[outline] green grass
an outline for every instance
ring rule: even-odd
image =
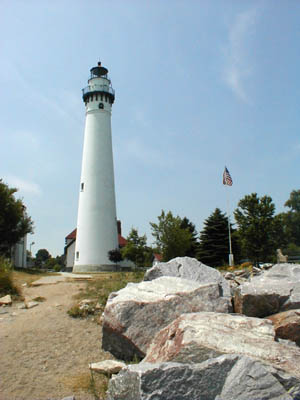
[[[15,300],[20,300],[22,297],[22,287],[25,283],[28,286],[30,286],[32,282],[42,277],[43,276],[58,275],[54,273],[50,274],[44,271],[36,269],[13,269],[10,261],[0,256],[0,297],[10,294]]]
[[[3,257],[0,257],[0,297],[10,294],[11,296],[16,297],[20,296],[21,292],[19,288],[15,283],[13,277],[13,273],[11,265],[9,261]]]
[[[95,313],[102,313],[106,304],[109,294],[115,292],[125,287],[130,282],[139,282],[143,279],[144,271],[136,271],[134,272],[115,272],[98,274],[93,276],[93,280],[87,282],[85,289],[73,297],[77,301],[68,311],[69,315],[75,318],[84,318]],[[80,310],[79,302],[84,299],[90,299],[94,301],[86,307]],[[95,307],[99,303],[98,309]]]
[[[76,375],[68,376],[61,378],[61,382],[73,392],[75,392],[75,394],[79,394],[83,392],[92,394],[95,400],[104,400],[108,385],[109,378],[102,374],[96,373],[93,374],[90,370],[90,372],[86,372]]]

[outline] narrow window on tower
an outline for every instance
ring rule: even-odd
[[[95,95],[95,100],[98,101],[98,94]]]
[[[85,191],[84,190],[84,183],[82,181],[81,186],[81,192]]]
[[[78,261],[79,257],[79,251],[77,251],[76,254],[76,258]]]

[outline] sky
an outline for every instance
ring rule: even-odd
[[[45,247],[54,257],[63,253],[65,238],[76,226],[85,117],[85,110],[81,91],[87,84],[90,69],[100,61],[108,70],[116,96],[112,112],[112,129],[117,216],[122,222],[122,233],[126,238],[132,227],[137,228],[140,235],[146,234],[149,245],[152,241],[150,222],[156,222],[162,210],[187,218],[201,231],[204,221],[218,208],[231,214],[245,195],[255,193],[272,197],[277,213],[288,210],[284,205],[292,190],[299,190],[300,144],[300,50],[300,2],[296,0],[275,1],[269,0],[150,0],[50,0],[0,0],[0,116],[0,177],[6,184],[19,188],[17,196],[21,198],[34,222],[34,234],[29,236],[33,254]],[[225,164],[232,176],[233,186],[223,187],[222,178]]]

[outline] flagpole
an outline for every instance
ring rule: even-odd
[[[229,199],[229,195],[227,190],[227,207],[228,223],[229,241],[229,266],[233,266],[234,264],[234,258],[232,252],[231,232],[230,223],[230,214]]]
[[[229,195],[227,192],[227,208],[228,222],[229,242],[229,265],[232,266],[234,265],[234,259],[232,251],[231,235],[230,220],[230,214],[229,199]],[[232,186],[232,179],[228,170],[226,166],[225,167],[223,175],[223,184],[226,186]]]

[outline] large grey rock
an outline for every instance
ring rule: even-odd
[[[110,380],[107,395],[107,400],[289,400],[296,399],[300,392],[299,389],[300,381],[292,377],[285,376],[285,379],[279,379],[275,369],[273,373],[261,363],[245,356],[233,355],[225,355],[217,358],[208,360],[199,364],[159,363],[154,364],[144,363],[128,366]]]
[[[135,356],[143,358],[155,334],[183,313],[203,311],[231,312],[231,298],[222,296],[223,292],[219,284],[213,283],[203,285],[198,282],[174,277],[161,277],[152,281],[136,283],[130,283],[123,289],[109,296],[103,315],[103,332],[102,345],[103,349],[110,352],[119,359],[130,360]]]
[[[169,276],[178,277],[189,280],[200,282],[203,284],[206,283],[219,283],[223,290],[225,296],[230,296],[230,287],[220,272],[216,269],[208,266],[200,262],[194,258],[186,257],[178,257],[164,263],[159,263],[154,266],[145,273],[144,280],[149,281],[164,276]]]
[[[291,374],[300,378],[300,349],[296,347],[292,347],[275,341],[275,333],[273,325],[270,320],[248,317],[241,315],[235,315],[207,312],[184,314],[160,331],[156,336],[148,349],[147,354],[143,362],[164,362],[168,361],[181,362],[191,362],[198,363],[210,358],[225,354],[236,353],[252,357],[270,365],[281,368]]]
[[[266,271],[260,276],[252,278],[252,280],[240,286],[235,290],[234,303],[235,312],[254,317],[265,317],[286,310],[300,308],[300,265],[290,264],[275,264],[270,270]]]
[[[272,315],[273,316],[265,317],[272,321],[275,331],[277,338],[286,339],[290,340],[297,343],[300,347],[300,309],[295,310],[290,310]]]

